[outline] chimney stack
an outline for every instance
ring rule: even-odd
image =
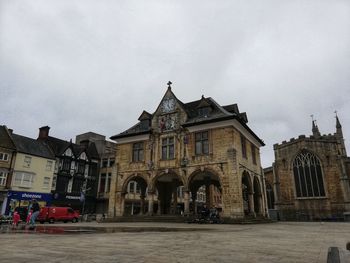
[[[48,126],[44,126],[40,128],[39,129],[39,135],[38,139],[47,139],[49,135],[49,133],[50,127]]]

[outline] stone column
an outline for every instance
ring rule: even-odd
[[[254,194],[255,193],[251,192],[248,194],[249,200],[249,204],[250,214],[254,216],[255,216],[254,201]]]
[[[161,204],[162,206],[161,201],[159,195],[158,197],[158,206],[157,215],[161,215]]]
[[[175,185],[175,191],[173,193],[173,200],[174,198],[173,203],[173,214],[176,214],[178,201],[177,199],[178,199],[177,191],[177,187]]]
[[[112,176],[111,180],[109,196],[108,205],[108,217],[110,217],[112,218],[116,216],[115,205],[116,207],[116,198],[117,180],[117,168],[115,164],[112,169]]]
[[[115,216],[123,216],[124,212],[124,208],[125,194],[120,191],[119,190],[116,194],[115,203]]]
[[[189,192],[188,190],[184,190],[184,214],[187,215],[188,215],[190,211],[189,210],[189,205],[190,201],[189,198]]]
[[[153,215],[154,204],[153,197],[154,199],[154,194],[152,193],[148,193],[148,215],[151,215],[149,216]]]
[[[193,192],[191,192],[192,196],[193,208],[193,213],[196,214],[197,214],[197,201],[196,203],[197,197],[197,191]]]
[[[144,213],[145,198],[145,195],[141,195],[140,198],[140,215],[143,215]]]

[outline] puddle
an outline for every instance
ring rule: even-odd
[[[189,228],[155,227],[128,227],[124,226],[116,227],[90,227],[60,226],[47,226],[37,225],[35,229],[31,230],[28,226],[19,226],[16,228],[7,225],[5,226],[0,226],[0,233],[13,234],[17,234],[21,233],[26,234],[64,234],[88,234],[107,233],[130,232],[166,232],[199,231],[207,231],[212,230],[207,228]]]

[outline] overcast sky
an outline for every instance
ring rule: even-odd
[[[250,127],[267,145],[261,149],[263,167],[270,166],[273,160],[273,145],[301,134],[311,135],[311,113],[316,120],[322,134],[335,133],[335,109],[341,121],[349,152],[350,128],[350,1],[327,0],[273,1],[187,1],[132,1],[42,0],[30,1],[0,0],[0,123],[14,129],[15,133],[36,138],[39,126],[50,125],[50,135],[68,140],[81,133],[93,131],[110,137],[134,125],[143,110],[154,112],[166,90],[166,83],[171,79],[173,93],[184,103],[199,99],[203,95],[214,98],[221,106],[238,102],[239,110],[247,112]]]

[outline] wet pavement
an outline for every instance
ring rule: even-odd
[[[0,227],[0,263],[15,262],[136,262],[255,262],[326,262],[328,247],[338,247],[345,248],[346,243],[350,241],[350,223],[292,222],[284,222],[250,225],[218,225],[210,224],[206,225],[167,223],[91,223],[38,225],[34,231],[21,227],[15,230],[4,226]]]

